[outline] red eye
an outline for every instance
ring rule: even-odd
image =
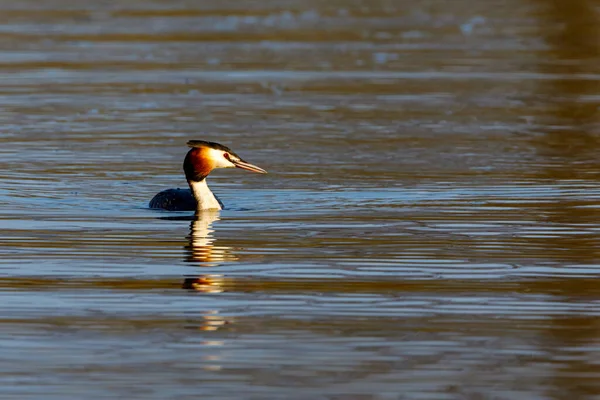
[[[228,153],[223,153],[224,158],[228,160],[229,161],[231,161],[230,157]]]

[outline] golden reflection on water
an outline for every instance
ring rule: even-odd
[[[597,3],[589,0],[578,0],[566,2],[551,0],[535,0],[545,20],[537,27],[550,47],[544,58],[540,59],[538,66],[540,73],[553,74],[557,78],[544,81],[538,90],[544,94],[544,135],[537,138],[535,144],[540,154],[546,158],[548,167],[539,169],[536,174],[540,178],[555,182],[571,180],[575,181],[597,183],[600,177],[600,159],[597,155],[600,151],[600,109],[597,102],[588,100],[600,92],[600,81],[590,75],[597,74],[600,60],[600,27],[597,15]],[[544,222],[558,224],[585,224],[600,220],[600,208],[594,206],[595,202],[579,202],[563,197],[539,208]],[[547,238],[547,248],[563,249],[563,257],[583,263],[594,263],[600,258],[600,247],[592,244],[597,241],[597,234],[564,237]],[[586,190],[584,185],[581,190]]]

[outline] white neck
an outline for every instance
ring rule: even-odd
[[[211,209],[216,210],[221,210],[222,208],[220,204],[213,193],[208,187],[205,178],[201,181],[189,181],[189,184],[192,191],[193,195],[197,202],[197,210],[207,210]]]

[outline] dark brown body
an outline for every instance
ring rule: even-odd
[[[197,203],[190,189],[181,189],[169,189],[161,191],[153,197],[149,203],[149,207],[155,209],[162,209],[172,211],[195,211]]]

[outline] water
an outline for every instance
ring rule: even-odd
[[[120,3],[34,1],[0,4],[0,68],[0,301],[0,396],[20,399],[183,398],[396,399],[598,399],[600,391],[600,286],[600,164],[598,7],[592,1],[552,2],[339,1],[332,3],[275,0],[255,3],[175,1],[164,3],[142,0]],[[168,213],[147,209],[147,201],[161,189],[186,186],[181,168],[187,139],[215,140],[269,171],[267,176],[232,170],[213,172],[208,183],[228,207],[220,213]]]

